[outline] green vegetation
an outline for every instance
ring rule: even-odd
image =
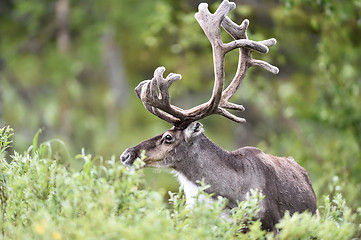
[[[164,203],[168,190],[176,191],[177,186],[172,175],[155,174],[145,169],[135,173],[126,171],[119,164],[118,159],[123,150],[166,130],[169,126],[146,111],[132,91],[139,82],[152,76],[155,68],[162,65],[170,72],[181,73],[183,78],[170,89],[174,105],[188,108],[208,100],[213,82],[212,60],[210,45],[194,18],[198,5],[193,1],[157,0],[83,0],[79,1],[57,0],[1,0],[0,8],[0,127],[10,125],[16,133],[10,147],[11,128],[1,129],[1,192],[2,221],[3,237],[39,237],[35,229],[45,229],[44,234],[60,233],[62,237],[71,239],[75,234],[86,236],[113,233],[131,238],[131,234],[168,234],[179,237],[183,228],[179,221],[189,221],[189,238],[198,236],[214,227],[214,234],[222,233],[225,237],[238,235],[239,229],[214,218],[192,219],[179,198],[176,202],[182,208],[177,215],[175,206]],[[266,56],[256,56],[280,67],[280,74],[274,75],[252,68],[232,102],[243,104],[247,110],[239,116],[247,118],[247,124],[240,125],[216,116],[202,120],[207,136],[223,148],[230,150],[249,145],[261,148],[264,152],[279,156],[291,156],[307,170],[316,193],[321,213],[320,217],[312,217],[306,214],[285,217],[280,236],[286,238],[288,233],[327,239],[327,234],[360,237],[358,226],[361,220],[357,218],[361,204],[361,53],[361,0],[286,0],[282,2],[275,0],[259,3],[249,1],[247,5],[239,2],[230,17],[240,23],[245,17],[250,20],[249,39],[259,40],[274,37],[279,41]],[[228,82],[233,76],[238,56],[230,55],[226,60],[226,77]],[[95,156],[111,159],[110,163],[99,157],[92,158],[86,154],[73,157],[81,149]],[[59,5],[67,3],[67,11],[63,18],[59,18]],[[219,1],[209,5],[214,10]],[[252,229],[249,234],[263,234]],[[215,206],[211,215],[220,209]],[[132,198],[124,198],[122,191]],[[219,235],[206,235],[213,239]],[[23,154],[14,153],[29,149]]]
[[[83,163],[81,171],[71,171],[59,162],[55,155],[49,155],[52,146],[45,143],[22,154],[15,152],[10,163],[1,155],[0,162],[1,177],[0,182],[0,230],[2,239],[151,239],[308,239],[312,238],[323,239],[350,239],[361,236],[361,228],[356,223],[356,218],[361,216],[361,209],[354,214],[346,204],[340,193],[332,200],[327,195],[324,199],[324,206],[320,206],[320,216],[312,216],[308,213],[288,215],[276,226],[281,230],[277,237],[260,229],[260,222],[252,220],[259,210],[258,205],[264,196],[260,192],[252,191],[247,201],[239,203],[239,208],[233,210],[232,218],[226,222],[220,215],[227,201],[223,198],[213,201],[201,201],[192,210],[186,207],[182,189],[175,193],[170,193],[169,204],[165,203],[159,192],[146,189],[142,170],[133,169],[127,170],[115,158],[105,161],[100,157],[95,158],[83,152],[77,156]],[[1,151],[8,146],[11,129],[4,127],[1,131]],[[201,183],[200,194],[201,192],[208,187]],[[141,167],[141,160],[135,167]]]

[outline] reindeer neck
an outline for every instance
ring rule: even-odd
[[[230,156],[229,152],[223,149],[215,144],[203,134],[198,137],[186,151],[185,158],[175,165],[175,170],[180,173],[185,177],[192,182],[196,183],[197,180],[201,180],[205,178],[209,178],[213,176],[215,171],[219,171],[219,169],[225,169]]]

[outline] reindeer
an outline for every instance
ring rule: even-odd
[[[153,80],[146,80],[140,83],[135,89],[136,94],[147,110],[164,121],[171,123],[173,127],[165,132],[124,151],[120,158],[124,165],[131,166],[140,155],[142,151],[146,151],[145,166],[160,168],[170,168],[176,171],[180,184],[183,185],[187,203],[193,203],[200,179],[211,186],[205,192],[212,193],[214,197],[221,196],[228,199],[227,208],[231,209],[237,207],[237,203],[245,200],[248,192],[252,189],[260,189],[266,197],[261,202],[261,210],[259,215],[263,229],[274,230],[274,226],[288,210],[290,214],[307,211],[316,213],[316,197],[307,172],[291,158],[277,157],[267,154],[254,147],[243,147],[231,152],[223,149],[212,142],[203,133],[202,124],[197,121],[213,114],[218,114],[238,123],[244,123],[246,119],[233,115],[227,110],[244,111],[244,106],[228,102],[239,87],[249,68],[254,66],[262,68],[277,75],[278,68],[264,61],[253,59],[250,54],[254,51],[265,53],[269,51],[268,47],[275,45],[277,41],[273,38],[262,41],[253,41],[248,39],[246,32],[249,24],[247,18],[239,26],[226,15],[236,7],[235,3],[224,0],[214,14],[209,13],[207,3],[201,3],[195,17],[208,38],[212,46],[215,78],[212,95],[208,102],[186,110],[170,104],[169,88],[173,82],[181,79],[181,75],[171,73],[164,79],[165,67],[159,67],[155,70]],[[236,74],[227,88],[223,90],[225,76],[224,69],[224,60],[226,53],[239,48],[239,61]],[[232,36],[234,40],[228,43],[222,42],[220,33],[221,27]]]

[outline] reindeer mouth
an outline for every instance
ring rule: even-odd
[[[159,165],[159,163],[161,160],[145,159],[144,162],[148,168],[149,167],[157,168],[157,165]]]
[[[139,157],[138,154],[134,152],[129,149],[127,149],[121,154],[120,159],[121,161],[124,166],[129,169],[130,168],[134,166],[135,161],[137,161],[137,159],[140,159],[140,155]],[[157,160],[145,158],[145,159],[140,162],[142,162],[144,163],[136,166],[137,169],[141,169],[145,167],[154,167],[156,168],[160,160]]]
[[[137,154],[132,151],[131,151],[128,149],[127,149],[121,154],[120,159],[123,165],[127,167],[128,168],[130,168],[133,164],[137,157],[138,157]]]

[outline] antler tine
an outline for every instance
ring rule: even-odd
[[[220,102],[223,88],[224,76],[224,56],[226,52],[224,49],[219,47],[224,45],[220,37],[220,26],[222,21],[231,10],[235,8],[235,4],[225,0],[221,4],[215,13],[211,14],[208,10],[206,2],[199,5],[199,12],[195,14],[197,20],[203,29],[210,41],[212,45],[214,53],[215,83],[212,95],[208,102],[188,110],[184,110],[180,108],[171,105],[169,101],[169,92],[168,90],[172,82],[162,76],[165,70],[165,67],[160,67],[155,70],[153,79],[144,81],[135,89],[137,95],[142,101],[148,111],[166,121],[171,123],[176,126],[185,126],[192,122],[200,119],[215,112],[216,114]],[[167,75],[173,79],[172,76]]]
[[[239,48],[239,61],[236,74],[228,87],[223,91],[222,96],[222,101],[219,106],[221,107],[234,110],[243,111],[244,109],[242,105],[238,105],[234,106],[234,104],[227,101],[235,94],[241,83],[245,77],[249,67],[254,66],[262,67],[266,70],[276,74],[279,72],[278,68],[264,61],[252,59],[251,56],[252,51],[255,50],[260,52],[267,53],[268,51],[268,47],[272,46],[276,44],[276,40],[273,38],[257,42],[257,44],[249,45],[243,48]],[[222,22],[222,26],[235,40],[233,44],[228,44],[227,48],[228,47],[245,44],[245,46],[248,42],[247,31],[249,25],[249,21],[250,20],[246,19],[239,25],[233,22],[230,18],[226,17]],[[267,48],[267,51],[263,50]]]
[[[223,21],[221,25],[227,33],[228,32],[235,40],[242,39],[247,39],[247,30],[249,25],[249,21],[248,19],[244,19],[243,22],[239,25],[238,25],[235,23],[227,16]]]
[[[165,68],[163,67],[158,67],[154,72],[154,76],[152,80],[146,80],[141,82],[135,89],[136,94],[141,100],[146,109],[153,114],[166,121],[174,125],[178,125],[184,117],[183,109],[170,105],[169,88],[172,83],[176,81],[181,79],[181,75],[171,73],[164,80],[163,75]]]
[[[224,0],[214,14],[210,14],[207,3],[201,3],[195,17],[212,45],[215,80],[211,98],[205,103],[187,110],[184,110],[170,104],[169,88],[173,82],[181,79],[181,75],[177,74],[169,74],[164,80],[163,75],[165,68],[161,66],[155,70],[153,79],[144,81],[139,84],[135,90],[137,95],[142,101],[147,110],[153,114],[177,127],[182,128],[193,122],[212,114],[219,114],[233,121],[241,123],[246,121],[244,118],[237,117],[224,109],[228,109],[241,111],[245,110],[243,106],[228,101],[235,93],[245,76],[248,70],[252,66],[261,67],[273,73],[278,73],[278,68],[268,63],[261,60],[256,60],[251,58],[252,51],[257,51],[262,53],[266,53],[270,50],[267,48],[277,43],[274,38],[262,41],[258,41],[249,40],[247,36],[247,30],[249,23],[247,19],[243,21],[241,25],[237,25],[227,17],[228,13],[236,7],[235,3]],[[224,67],[224,60],[226,53],[237,48],[240,50],[239,61],[236,74],[228,87],[223,92],[224,78],[225,80]],[[221,25],[235,40],[229,43],[224,43],[221,39],[220,29]]]
[[[221,39],[220,31],[220,27],[222,22],[229,12],[236,7],[235,3],[224,0],[220,5],[214,14],[211,14],[208,9],[208,4],[202,2],[199,6],[199,11],[195,15],[195,17],[198,22],[209,40],[212,46],[213,52],[213,56],[214,68],[215,80],[212,95],[208,102],[206,103],[188,110],[188,114],[194,116],[191,120],[195,121],[213,113],[218,113],[218,107],[220,103],[223,89],[224,81],[224,57],[227,52]]]
[[[180,120],[169,114],[165,112],[161,111],[157,108],[153,107],[148,104],[144,104],[145,108],[150,112],[161,119],[165,121],[175,125],[180,122]]]

